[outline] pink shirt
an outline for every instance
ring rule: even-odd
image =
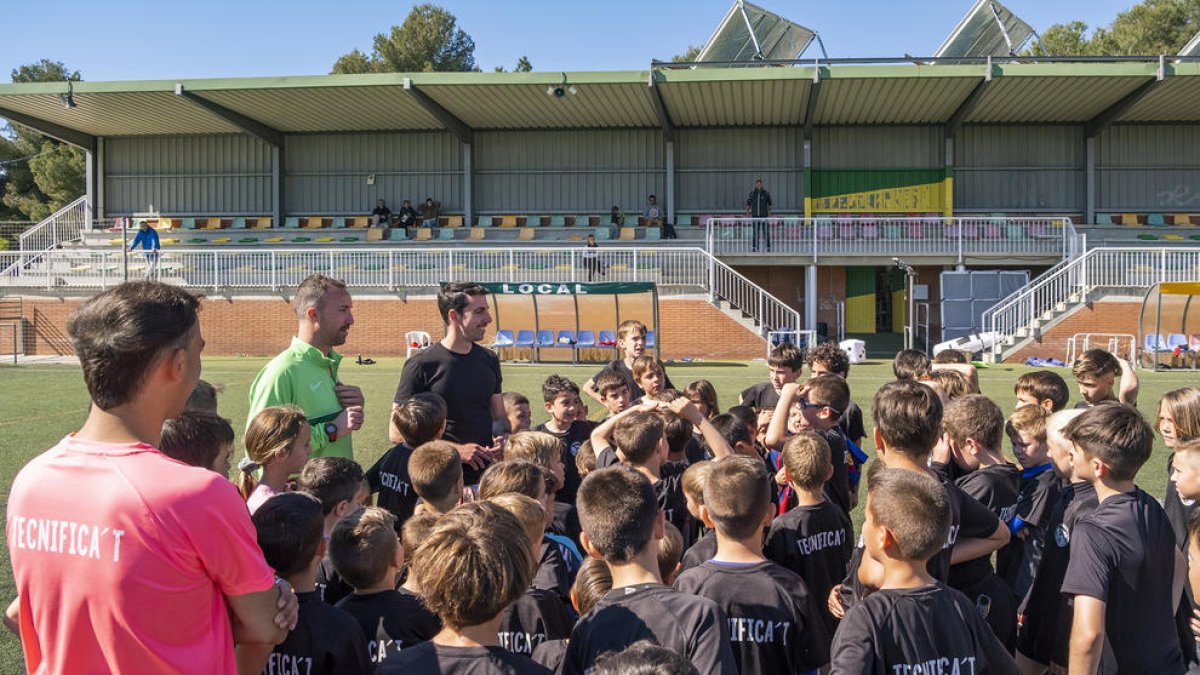
[[[86,442],[69,436],[23,468],[12,485],[7,510],[7,541],[20,602],[20,629],[28,673],[156,672],[161,673],[237,672],[226,597],[264,591],[273,585],[273,573],[264,560],[245,506],[234,486],[214,473],[170,459],[151,446]]]
[[[272,488],[260,482],[255,487],[246,501],[246,505],[251,516],[270,498],[278,494]]]

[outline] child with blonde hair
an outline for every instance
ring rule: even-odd
[[[289,477],[300,472],[311,455],[310,439],[311,433],[308,419],[300,408],[291,405],[267,407],[255,416],[247,429],[244,441],[248,455],[239,462],[235,484],[243,497],[251,514],[264,502],[272,496],[287,491]],[[262,473],[261,481],[255,474],[261,469]]]

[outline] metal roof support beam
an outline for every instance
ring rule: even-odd
[[[175,88],[175,94],[200,108],[205,110],[226,121],[248,134],[260,139],[275,148],[282,147],[283,143],[283,133],[258,121],[191,92],[185,90],[182,84],[176,83]]]
[[[61,125],[5,108],[0,108],[0,116],[12,122],[26,127],[57,140],[80,148],[90,152],[96,149],[97,138],[93,136]]]
[[[651,69],[648,80],[648,89],[652,105],[657,117],[664,136],[664,140],[669,143],[674,141],[675,127],[669,116],[655,77],[655,71]]]
[[[1094,138],[1111,126],[1125,113],[1154,89],[1161,82],[1165,79],[1165,70],[1164,57],[1160,54],[1158,71],[1155,79],[1148,81],[1110,106],[1085,124],[1085,133],[1087,138]]]
[[[988,56],[984,79],[978,83],[958,107],[946,124],[944,130],[944,138],[952,139],[967,117],[977,106],[993,78],[992,56]]]
[[[403,87],[414,99],[418,104],[442,123],[443,127],[457,138],[462,144],[473,144],[473,131],[468,125],[416,87],[411,78],[403,78]]]
[[[818,63],[814,68],[813,82],[811,86],[806,108],[803,126],[803,139],[807,141],[811,140],[814,126],[817,106],[821,88],[820,67]]]

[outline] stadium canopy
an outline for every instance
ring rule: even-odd
[[[1181,56],[1200,56],[1200,32],[1198,32],[1181,50],[1178,55]]]
[[[646,71],[563,73],[422,73],[147,81],[0,84],[0,116],[77,145],[93,148],[98,137],[192,134],[250,133],[279,146],[285,133],[448,130],[467,144],[476,130],[529,130],[661,127],[665,132],[696,127],[1012,123],[1037,124],[1200,121],[1200,60],[1188,56],[1065,62],[1028,62],[1022,59],[962,59],[934,65],[888,62],[808,61],[790,68],[696,68],[659,64]]]
[[[790,60],[798,58],[816,37],[816,32],[757,6],[740,0],[736,0],[696,58],[697,62],[754,62],[768,60]]]
[[[935,58],[1015,55],[1035,33],[1033,28],[995,0],[978,0],[972,7],[935,53]]]

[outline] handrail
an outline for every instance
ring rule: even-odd
[[[37,260],[40,254],[56,248],[63,243],[81,238],[83,230],[88,227],[90,208],[86,194],[64,206],[34,226],[23,232],[19,237],[20,265],[23,267]]]
[[[1072,258],[1082,250],[1085,241],[1068,217],[945,217],[882,215],[878,216],[820,216],[811,218],[771,216],[764,218],[714,216],[705,220],[706,248],[715,255],[766,255],[797,254],[809,257],[816,263],[822,255],[937,256],[951,258],[961,265],[967,256],[978,255],[1002,256],[1026,254],[1038,254]]]
[[[751,317],[763,331],[800,328],[800,313],[700,247],[603,247],[598,250],[600,267],[591,269],[583,255],[587,247],[408,247],[402,246],[265,249],[259,248],[163,249],[152,273],[164,281],[204,291],[270,289],[274,291],[293,286],[309,274],[318,272],[342,279],[352,288],[386,289],[391,292],[406,288],[429,289],[452,277],[468,277],[479,282],[548,283],[651,281],[663,287],[706,293],[711,300],[721,299]],[[118,250],[59,249],[42,252],[40,264],[30,267],[15,266],[0,274],[0,285],[55,290],[96,290],[120,283],[126,276],[137,279],[146,273],[143,253]]]
[[[1011,337],[1020,330],[1031,328],[1035,321],[1075,298],[1082,303],[1090,292],[1099,288],[1142,288],[1164,281],[1192,281],[1200,261],[1200,247],[1160,248],[1136,247],[1098,247],[1087,250],[1077,258],[1062,261],[1038,278],[1035,282],[1004,299],[984,312],[982,321],[987,330]],[[1003,346],[995,345],[992,352],[998,356]]]

